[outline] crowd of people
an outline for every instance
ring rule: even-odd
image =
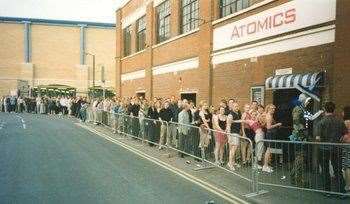
[[[97,124],[102,123],[111,125],[115,132],[126,132],[134,136],[143,138],[152,146],[157,145],[160,150],[166,146],[176,148],[182,158],[190,153],[198,158],[207,156],[212,153],[216,164],[222,166],[226,163],[227,168],[234,171],[242,166],[252,165],[252,155],[255,155],[258,161],[258,167],[262,172],[272,173],[274,168],[270,165],[272,153],[270,146],[260,140],[276,140],[278,129],[283,126],[274,119],[276,107],[272,104],[264,106],[255,101],[245,104],[239,104],[235,99],[221,100],[218,106],[209,105],[206,101],[202,101],[196,106],[192,101],[176,99],[174,96],[166,99],[158,98],[151,100],[136,97],[124,98],[110,98],[104,99],[98,98],[89,100],[81,97],[32,97],[26,98],[10,96],[1,97],[1,111],[6,112],[25,112],[43,114],[55,114],[72,115],[84,122],[88,119]],[[349,107],[344,107],[344,120],[336,119],[334,112],[336,106],[332,103],[325,103],[325,115],[319,128],[317,140],[321,142],[350,143],[350,112]],[[348,147],[344,152],[343,168],[345,177],[345,190],[350,190],[350,151]],[[328,158],[326,162],[321,160],[324,169],[328,166],[329,162],[336,158]],[[224,159],[224,152],[228,150],[228,159]],[[336,123],[338,130],[333,130]],[[337,174],[343,173],[337,169]],[[326,133],[321,131],[334,131]],[[328,120],[324,121],[327,116]]]
[[[54,114],[67,115],[74,116],[81,119],[85,121],[86,115],[86,110],[88,106],[88,102],[87,98],[83,97],[68,97],[64,96],[60,97],[45,97],[47,96],[42,97],[38,96],[39,97],[4,96],[0,98],[1,110],[3,112],[9,112],[24,113],[22,112],[41,114]]]

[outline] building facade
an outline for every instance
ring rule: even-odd
[[[129,0],[116,13],[116,52],[117,92],[124,96],[144,95],[148,98],[157,97],[168,97],[172,95],[197,101],[206,100],[215,105],[223,98],[235,98],[242,104],[255,100],[264,104],[273,102],[283,104],[299,95],[298,84],[308,87],[317,86],[321,100],[334,100],[340,107],[349,104],[349,97],[345,97],[350,84],[346,79],[350,77],[349,64],[349,37],[346,37],[349,30],[346,21],[346,13],[350,12],[349,0],[321,0],[317,1],[305,0]]]
[[[10,94],[15,91],[24,87],[30,88],[42,85],[63,85],[75,88],[79,94],[85,94],[92,85],[93,75],[92,69],[93,65],[92,55],[95,55],[95,85],[115,88],[116,83],[115,60],[115,24],[50,20],[0,17],[0,96]],[[102,70],[105,76],[105,83],[101,82]]]

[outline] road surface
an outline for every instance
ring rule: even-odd
[[[0,203],[95,203],[124,203],[165,203],[169,204],[176,203],[203,204],[211,200],[217,203],[228,203],[228,201],[181,177],[147,160],[76,125],[70,120],[57,116],[28,114],[0,113]]]

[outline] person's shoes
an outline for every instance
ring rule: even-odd
[[[263,166],[262,170],[263,172],[272,173],[273,171],[271,167],[267,166]]]
[[[233,164],[233,165],[238,168],[242,167],[241,166],[240,164],[236,163]]]
[[[232,166],[229,162],[227,165],[228,169],[233,170],[231,171],[235,171],[236,170],[234,166]]]
[[[263,166],[262,166],[258,164],[257,165],[257,169],[259,170],[263,169]]]
[[[331,198],[333,196],[329,193],[324,193],[323,195],[328,198]]]
[[[342,200],[348,198],[350,196],[348,195],[336,195],[337,198]]]

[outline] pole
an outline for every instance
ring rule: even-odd
[[[93,90],[95,87],[95,55],[91,55],[93,56]]]

